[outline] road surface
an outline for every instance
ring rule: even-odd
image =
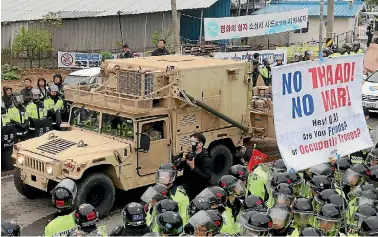
[[[45,224],[50,217],[55,211],[51,202],[51,198],[45,198],[34,200],[29,200],[18,193],[13,184],[13,175],[2,177],[1,184],[1,220],[14,220],[20,224],[22,228],[22,235],[27,236],[33,236],[42,235]],[[144,189],[140,189],[135,192],[119,192],[119,196],[117,193],[117,198],[115,206],[108,217],[100,221],[99,225],[106,225],[108,232],[110,232],[115,226],[121,222],[121,209],[128,203],[132,201],[138,201]],[[374,128],[378,126],[378,114],[372,114],[368,122],[369,125]]]

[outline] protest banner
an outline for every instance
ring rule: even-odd
[[[252,61],[253,55],[255,53],[259,53],[260,55],[259,60],[261,64],[263,63],[263,59],[265,58],[269,58],[272,63],[275,62],[276,58],[280,56],[281,57],[283,58],[283,63],[287,65],[287,49],[285,48],[286,49],[272,50],[251,51],[230,52],[214,52],[214,57],[216,58],[227,59],[231,59],[247,61]]]
[[[328,162],[330,157],[344,156],[373,146],[367,127],[362,108],[361,89],[363,77],[363,55],[355,55],[333,58],[326,58],[319,60],[301,62],[294,65],[287,65],[272,68],[274,122],[278,146],[286,166],[295,170],[299,171],[321,163]]]
[[[283,12],[267,14],[251,15],[235,17],[211,18],[204,18],[204,32],[206,41],[229,39],[234,39],[239,38],[273,34],[278,33],[297,30],[298,29],[306,28],[308,20],[308,10],[306,7],[305,9]]]
[[[69,52],[64,52],[58,51],[58,67],[63,68],[84,68],[99,67],[101,64],[102,59],[101,54],[97,53],[91,53]]]

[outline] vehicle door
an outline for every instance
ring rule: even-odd
[[[150,137],[150,148],[147,152],[141,151],[137,151],[137,171],[138,175],[143,176],[152,174],[156,172],[156,171],[162,163],[171,161],[171,132],[170,121],[168,115],[153,117],[137,120],[137,130],[138,137],[137,142],[140,138],[140,134],[147,133]],[[146,128],[150,128],[147,131]],[[160,133],[160,136],[157,135]]]

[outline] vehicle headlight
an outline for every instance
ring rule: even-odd
[[[53,165],[49,163],[47,163],[46,166],[46,170],[47,174],[52,175],[53,173]]]
[[[24,165],[23,164],[25,160],[25,156],[21,154],[18,154],[17,157],[17,161],[20,165]]]

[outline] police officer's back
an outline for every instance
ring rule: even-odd
[[[156,217],[157,233],[162,236],[176,236],[180,235],[183,231],[183,224],[182,219],[179,214],[171,211],[167,211],[167,212],[162,213],[157,216]]]
[[[66,235],[74,229],[76,225],[73,213],[73,208],[76,197],[77,191],[77,187],[74,181],[68,179],[64,179],[56,186],[52,192],[52,199],[54,207],[58,210],[54,215],[53,219],[48,221],[48,223],[45,228],[44,234],[45,236]]]
[[[146,221],[146,214],[144,210],[144,208],[141,204],[134,202],[133,202],[126,205],[122,212],[123,225],[121,226],[117,226],[110,232],[109,236],[141,236],[150,232],[150,228],[147,226]]]
[[[21,229],[19,225],[16,222],[12,221],[7,221],[3,220],[5,221],[1,221],[1,236],[20,236],[21,234]]]
[[[106,230],[105,226],[97,227],[97,224],[99,220],[98,213],[94,207],[90,204],[81,204],[75,211],[74,213],[75,221],[77,225],[78,229],[82,230],[83,231],[89,235],[102,236],[106,236]]]

